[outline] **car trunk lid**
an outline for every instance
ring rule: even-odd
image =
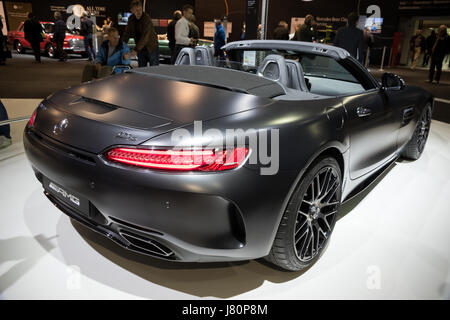
[[[59,92],[44,102],[43,106],[38,110],[35,127],[40,132],[58,141],[82,150],[98,154],[115,145],[138,145],[152,138],[180,127],[191,124],[195,121],[205,121],[244,111],[267,104],[272,100],[246,94],[238,93],[194,84],[154,78],[137,74],[126,74],[111,77],[100,81],[95,81]]]

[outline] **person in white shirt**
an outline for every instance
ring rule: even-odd
[[[190,21],[193,14],[194,8],[190,5],[184,5],[182,9],[183,17],[176,23],[175,28],[175,38],[176,42],[175,51],[175,57],[177,57],[179,53],[184,47],[188,47],[194,44],[195,40],[194,38],[189,38],[190,26]]]

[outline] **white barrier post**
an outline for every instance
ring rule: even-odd
[[[386,47],[385,45],[383,48],[382,58],[381,65],[379,71],[384,71],[383,68],[385,55]]]
[[[368,46],[366,53],[365,62],[365,66],[367,69],[368,65],[369,58],[370,52],[370,48]]]

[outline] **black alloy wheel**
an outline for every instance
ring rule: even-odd
[[[294,192],[281,220],[273,245],[269,254],[265,259],[284,269],[292,271],[302,270],[314,264],[325,250],[336,222],[341,201],[342,183],[342,175],[338,162],[333,157],[325,157],[315,161],[306,172]]]
[[[419,122],[416,130],[418,130],[417,136],[417,140],[418,150],[421,154],[423,151],[429,134],[431,122],[431,108],[427,107],[424,111]]]
[[[431,126],[432,112],[431,104],[429,102],[425,107],[418,121],[414,132],[410,140],[403,150],[401,154],[405,159],[415,160],[419,159],[423,152],[428,138]]]
[[[339,173],[332,166],[322,168],[314,177],[307,189],[307,193],[304,194],[297,212],[297,217],[294,235],[296,256],[302,261],[305,262],[311,261],[322,249],[331,234],[340,201],[338,198],[338,190],[340,187]]]

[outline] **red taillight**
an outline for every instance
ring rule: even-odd
[[[33,127],[34,125],[35,120],[36,118],[36,114],[37,110],[35,110],[30,118],[29,123],[29,127]]]
[[[149,149],[127,148],[115,148],[108,151],[105,155],[108,160],[124,164],[148,168],[166,170],[191,171],[220,171],[229,170],[237,167],[243,163],[248,153],[248,148],[244,147],[239,147],[235,148],[221,150],[213,149],[189,150],[181,150],[161,149],[155,150]]]

